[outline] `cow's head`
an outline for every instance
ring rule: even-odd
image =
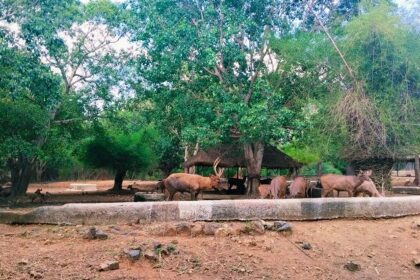
[[[358,177],[363,181],[369,181],[371,180],[370,177],[372,174],[372,170],[367,170],[365,171],[360,171]]]

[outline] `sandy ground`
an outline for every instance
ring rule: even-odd
[[[38,188],[42,188],[42,192],[57,193],[69,193],[68,189],[72,183],[88,184],[95,184],[98,191],[105,191],[111,189],[113,186],[113,180],[89,180],[85,181],[64,181],[54,182],[34,183],[30,184],[28,189],[28,193],[34,193]],[[127,188],[130,185],[134,184],[136,188],[147,190],[149,189],[151,190],[156,185],[157,181],[152,181],[130,180],[125,180],[123,183],[123,188]]]
[[[87,240],[82,237],[88,226],[61,226],[38,225],[20,226],[0,225],[0,279],[167,279],[340,279],[420,279],[420,268],[416,268],[412,262],[413,258],[420,257],[420,229],[412,227],[414,221],[420,223],[420,215],[398,219],[380,220],[342,220],[307,222],[292,222],[293,230],[290,235],[269,231],[262,235],[245,235],[221,237],[207,236],[192,237],[188,234],[171,236],[161,236],[156,233],[164,224],[104,226],[99,228],[109,235],[108,240]],[[125,248],[141,244],[151,244],[175,242],[180,254],[163,257],[155,263],[144,258],[131,263],[122,253]],[[96,268],[106,260],[118,260],[120,268],[116,270],[101,272]],[[350,260],[362,266],[360,271],[350,272],[344,266]],[[299,242],[309,242],[313,247],[309,250],[302,250]],[[239,223],[235,223],[230,226],[244,226]]]

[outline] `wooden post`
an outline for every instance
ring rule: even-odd
[[[414,181],[417,186],[420,186],[420,158],[419,160],[420,156],[419,155],[415,155],[415,167],[414,165],[415,173],[415,179]]]

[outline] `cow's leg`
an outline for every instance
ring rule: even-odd
[[[353,197],[354,193],[353,190],[347,190],[348,194],[348,197]]]
[[[169,195],[167,200],[170,201],[172,201],[176,192],[169,192]]]
[[[330,189],[332,190],[328,190],[324,188],[322,195],[322,197],[327,197],[331,192],[332,191],[334,190]]]
[[[195,191],[191,191],[190,194],[191,194],[191,198],[192,202],[194,199],[195,201],[197,197],[197,193]]]

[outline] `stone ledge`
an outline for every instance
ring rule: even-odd
[[[400,187],[393,187],[392,190],[394,193],[403,194],[420,195],[420,187],[410,186],[404,186]]]
[[[252,199],[246,200],[185,201],[128,203],[67,204],[62,206],[42,206],[26,212],[8,210],[0,210],[0,223],[39,224],[115,224],[172,221],[217,221],[240,220],[312,220],[346,218],[361,218],[365,219],[376,218],[389,218],[420,214],[420,196],[367,198],[366,197],[348,198],[291,199],[269,200]]]

